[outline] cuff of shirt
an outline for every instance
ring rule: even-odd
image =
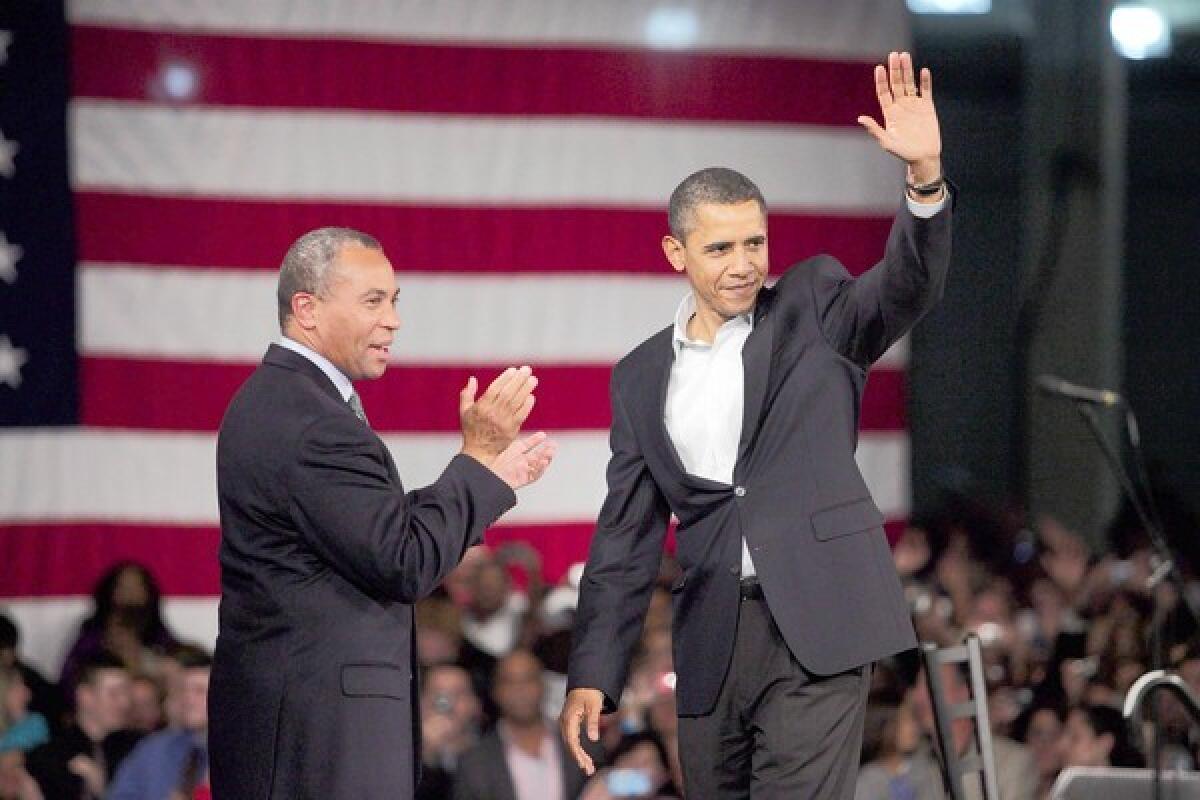
[[[909,211],[914,217],[927,219],[932,217],[944,209],[949,199],[950,188],[947,185],[944,190],[942,198],[938,202],[932,203],[919,203],[915,201],[905,192],[904,196]]]

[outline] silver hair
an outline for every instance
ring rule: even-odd
[[[760,190],[748,177],[734,170],[722,167],[709,167],[691,174],[680,183],[672,193],[669,201],[668,218],[671,235],[682,243],[693,226],[693,217],[696,207],[703,204],[735,204],[755,200],[763,214],[767,213],[766,203]]]
[[[287,320],[292,315],[291,302],[293,295],[302,292],[323,296],[328,287],[329,271],[341,251],[346,245],[353,244],[375,250],[382,250],[381,244],[374,237],[356,230],[342,227],[324,227],[306,233],[297,239],[289,248],[280,269],[277,287],[278,316],[281,329],[285,328]]]

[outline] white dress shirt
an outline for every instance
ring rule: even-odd
[[[354,391],[351,381],[331,362],[323,356],[310,348],[285,336],[281,336],[278,343],[282,347],[292,351],[306,358],[319,367],[326,376],[331,380],[342,396],[344,401],[348,402]]]
[[[687,325],[696,310],[694,295],[689,293],[680,304],[675,315],[673,342],[675,357],[669,377],[664,419],[669,435],[687,473],[732,486],[742,426],[744,403],[744,382],[742,349],[753,328],[752,314],[741,315],[725,322],[718,330],[711,345],[687,337]],[[947,199],[945,195],[938,202],[930,204],[917,203],[905,196],[909,210],[916,217],[929,218],[944,208]],[[754,576],[756,571],[747,543],[743,537],[741,552],[741,576]]]

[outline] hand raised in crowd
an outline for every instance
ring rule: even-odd
[[[481,396],[476,398],[478,383],[473,375],[460,393],[459,412],[464,441],[462,452],[473,457],[488,466],[513,443],[534,405],[533,391],[538,382],[529,366],[508,368],[495,379]]]

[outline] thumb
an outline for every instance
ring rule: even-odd
[[[477,382],[476,377],[472,375],[468,379],[467,383],[460,392],[460,398],[459,407],[460,415],[464,414],[474,403],[477,389]]]
[[[874,119],[868,116],[859,116],[856,121],[864,127],[869,134],[879,142],[883,146],[884,140],[885,132]]]

